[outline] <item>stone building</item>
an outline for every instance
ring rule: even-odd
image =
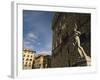
[[[32,51],[31,49],[24,49],[23,52],[23,69],[32,69],[33,66],[32,66],[34,63],[35,55],[36,51]]]
[[[52,44],[52,52],[51,67],[63,67],[78,66],[87,66],[87,63],[91,63],[90,59],[91,55],[91,14],[87,13],[64,13],[60,12],[58,13],[59,12],[55,13],[52,24],[53,39]],[[80,40],[80,44],[84,50],[86,54],[89,59],[85,58],[81,58],[79,54],[78,47],[75,47],[72,42],[72,39],[74,31],[75,23],[77,26],[77,30],[81,32],[81,35],[79,36]]]
[[[40,54],[35,57],[34,68],[50,68],[51,66],[51,56],[50,55],[46,55]]]

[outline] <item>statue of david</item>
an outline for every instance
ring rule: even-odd
[[[80,37],[79,37],[81,34],[81,32],[77,30],[77,24],[75,24],[74,28],[73,39],[74,37],[73,46],[77,47],[77,50],[80,56],[80,58],[85,58],[88,66],[89,65],[91,64],[87,62],[89,61],[90,63],[91,58],[88,56],[87,55],[80,43]]]

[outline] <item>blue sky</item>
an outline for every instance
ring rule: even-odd
[[[24,10],[23,11],[23,46],[24,48],[28,48],[34,50],[38,53],[41,53],[39,52],[43,53],[52,54],[50,53],[52,46],[52,25],[51,27],[52,23],[52,19],[54,14],[53,12],[40,11]]]

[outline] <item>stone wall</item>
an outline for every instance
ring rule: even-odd
[[[73,31],[75,24],[76,23],[78,27],[78,31],[82,32],[81,33],[80,37],[81,45],[88,56],[91,56],[91,51],[90,53],[91,49],[90,51],[91,47],[91,38],[90,40],[91,36],[91,16],[90,14],[82,13],[55,13],[55,14],[52,24],[53,36],[52,51],[52,57],[51,66],[54,67],[63,67],[74,66],[72,65],[76,63],[76,59],[80,56],[77,51],[78,50],[74,48],[71,43],[71,39],[70,39],[73,33]]]

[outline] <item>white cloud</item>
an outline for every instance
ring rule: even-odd
[[[51,51],[39,51],[38,54],[50,55],[51,55]]]
[[[24,48],[33,49],[35,47],[32,45],[24,45]]]
[[[27,48],[34,49],[34,47],[33,43],[36,42],[37,38],[37,37],[33,32],[29,32],[24,38],[24,43],[23,41],[24,48]]]
[[[34,42],[36,41],[38,37],[32,32],[29,32],[25,37],[24,39],[25,41]]]
[[[28,38],[37,39],[37,36],[32,32],[28,33],[27,36]]]
[[[34,49],[34,44],[33,46],[32,42],[25,40],[24,39],[23,46],[25,48]]]
[[[24,45],[29,45],[31,43],[28,41],[24,41]]]
[[[41,45],[41,43],[39,42],[36,44]]]

